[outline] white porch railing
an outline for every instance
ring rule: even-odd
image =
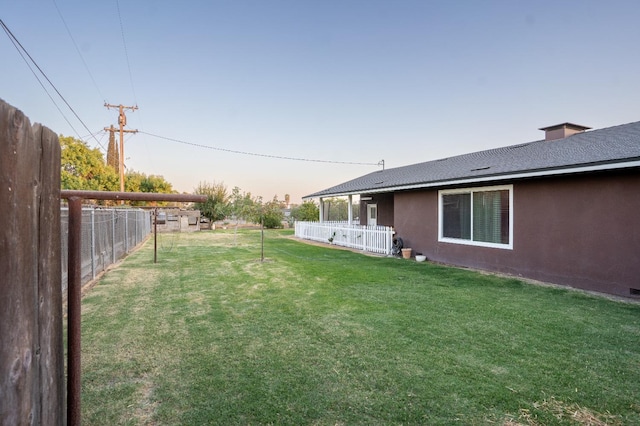
[[[303,222],[297,221],[295,224],[295,235],[299,238],[347,247],[375,253],[390,255],[392,250],[393,228],[384,226],[370,226],[350,225],[345,222]]]

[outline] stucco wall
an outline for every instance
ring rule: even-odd
[[[367,204],[377,204],[378,214],[377,221],[377,225],[384,226],[393,226],[394,222],[394,195],[391,193],[382,193],[380,194],[363,194],[363,197],[372,198],[369,200],[362,200],[360,203],[360,223],[363,225],[367,225]]]
[[[548,178],[514,183],[514,221],[513,250],[497,249],[438,242],[437,190],[404,192],[395,194],[394,213],[397,234],[416,252],[421,252],[432,260],[451,264],[507,273],[548,282],[625,296],[636,296],[631,289],[640,289],[640,174],[636,172],[563,178]]]

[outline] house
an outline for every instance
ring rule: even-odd
[[[613,127],[589,131],[588,127],[567,123],[541,128],[547,137],[541,140],[374,172],[309,195],[304,199],[360,195],[360,223],[392,226],[408,247],[434,261],[506,274],[622,296],[640,298],[640,121]]]

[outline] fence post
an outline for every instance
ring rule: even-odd
[[[362,250],[365,251],[366,251],[367,247],[367,237],[368,235],[366,226],[362,226],[363,231],[363,235],[362,242],[363,246]]]
[[[129,253],[128,236],[128,210],[124,210],[125,223],[124,242],[125,250],[125,254],[128,253]]]
[[[60,144],[54,132],[37,124],[32,127],[28,118],[20,111],[0,100],[0,215],[4,223],[0,230],[0,337],[0,422],[4,424],[35,424],[64,425],[64,350],[63,346],[60,235]]]
[[[116,239],[115,229],[116,219],[116,213],[114,208],[111,212],[112,214],[112,218],[111,222],[112,228],[112,263],[116,263],[116,249],[115,251]]]
[[[82,198],[69,198],[69,207],[68,282],[68,294],[67,298],[68,306],[68,345],[67,364],[68,368],[67,391],[67,413],[69,425],[80,425],[81,413],[80,409],[81,399],[81,299],[82,276],[81,271],[82,259],[82,250],[81,246],[82,238]]]
[[[96,275],[96,265],[95,252],[96,248],[95,229],[95,210],[91,208],[91,261],[92,279],[95,279]]]

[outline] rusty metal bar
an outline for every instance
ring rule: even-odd
[[[81,424],[81,392],[81,300],[81,240],[82,210],[82,198],[74,197],[68,199],[69,204],[68,241],[68,349],[67,409],[67,417],[68,425],[76,426]]]
[[[81,422],[81,286],[81,259],[82,203],[83,199],[104,200],[157,201],[190,202],[206,202],[207,196],[184,194],[170,194],[94,191],[70,190],[60,190],[61,198],[67,199],[69,204],[68,247],[68,307],[67,402],[67,424],[71,426],[79,426]]]
[[[203,195],[183,194],[142,193],[132,192],[91,191],[77,190],[61,190],[61,197],[68,199],[75,197],[84,199],[103,200],[118,200],[141,201],[156,201],[179,202],[205,202],[207,197]]]
[[[158,210],[159,209],[155,208],[154,215],[154,264],[157,263],[157,220]]]

